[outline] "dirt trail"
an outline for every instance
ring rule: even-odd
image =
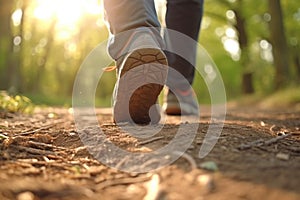
[[[65,109],[58,109],[50,108],[40,110],[31,116],[10,114],[0,119],[0,199],[16,199],[20,200],[45,199],[143,199],[147,200],[210,199],[300,199],[300,112],[294,109],[277,110],[237,109],[232,108],[228,110],[226,121],[221,136],[213,150],[203,160],[198,157],[199,150],[206,132],[210,123],[210,113],[203,108],[197,135],[193,142],[183,156],[177,160],[173,164],[157,170],[142,174],[122,172],[108,167],[102,164],[89,153],[82,143],[75,127],[73,116]],[[167,123],[159,134],[155,135],[153,140],[134,138],[111,123],[110,111],[106,109],[101,109],[96,111],[98,118],[107,138],[122,149],[134,152],[147,152],[165,146],[175,136],[181,120],[177,117],[168,117]],[[127,162],[124,157],[122,163]]]

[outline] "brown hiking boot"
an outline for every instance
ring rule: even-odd
[[[156,104],[158,96],[163,88],[167,77],[167,72],[168,70],[166,57],[162,50],[154,48],[143,48],[141,49],[137,49],[130,53],[123,59],[118,67],[118,75],[116,84],[114,89],[113,102],[113,115],[115,123],[126,122],[141,124],[154,124],[160,122],[160,113]]]
[[[166,114],[171,115],[199,115],[199,110],[197,100],[194,92],[192,89],[186,90],[176,90],[172,91],[168,89],[165,94],[164,98],[163,109]]]

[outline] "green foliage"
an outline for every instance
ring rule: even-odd
[[[275,74],[273,59],[266,59],[263,54],[267,53],[271,54],[272,48],[264,50],[260,43],[262,40],[270,42],[270,34],[269,23],[272,18],[268,12],[268,2],[264,0],[259,2],[251,0],[209,0],[205,2],[205,9],[203,28],[200,39],[201,43],[207,50],[210,54],[221,72],[229,99],[239,97],[242,83],[241,75],[244,69],[253,73],[253,81],[255,92],[269,94],[274,92],[274,86]],[[291,86],[300,78],[297,73],[296,64],[296,58],[299,58],[300,40],[299,36],[300,26],[300,1],[291,2],[287,1],[281,1],[284,18],[284,22],[286,30],[286,38],[289,44],[290,61],[292,70],[289,76],[289,81],[288,85]],[[230,10],[236,10],[245,18],[246,32],[248,36],[248,51],[249,61],[246,66],[239,60],[232,60],[223,47],[224,37],[226,37],[226,29],[230,27],[235,29],[234,24],[236,19],[228,19],[227,12]]]
[[[27,113],[32,113],[34,109],[34,106],[30,99],[24,96],[20,95],[13,96],[9,95],[4,91],[0,91],[0,112],[11,112],[16,113],[14,112]]]
[[[250,105],[254,105],[258,108],[264,109],[277,108],[288,108],[292,106],[295,107],[300,108],[300,87],[298,86],[291,86],[291,87],[279,90],[275,92],[267,94],[262,92],[250,95],[246,95],[238,98],[232,101],[230,101],[230,104],[235,105],[241,107],[246,107]]]
[[[276,108],[294,106],[300,106],[300,88],[299,86],[297,87],[292,87],[285,89],[280,90],[268,96],[269,97],[264,98],[264,100],[260,102],[260,106],[266,108]]]
[[[33,102],[39,104],[62,105],[70,105],[75,77],[80,66],[84,59],[98,44],[107,39],[108,35],[107,28],[102,24],[103,16],[86,13],[70,26],[62,27],[60,19],[54,17],[46,20],[36,17],[36,0],[25,1],[16,0],[11,1],[14,5],[12,11],[6,12],[11,14],[18,9],[23,9],[22,20],[19,25],[13,25],[11,20],[11,34],[4,37],[0,34],[0,89],[10,90],[15,87],[31,98]],[[242,74],[245,70],[253,71],[253,82],[256,93],[263,94],[270,94],[275,91],[273,86],[274,78],[274,67],[272,61],[263,58],[262,53],[261,40],[269,41],[269,24],[270,17],[268,13],[267,1],[239,0],[206,0],[204,8],[204,15],[200,37],[200,43],[208,52],[218,67],[224,82],[228,99],[233,99],[241,96]],[[300,1],[281,1],[283,10],[287,41],[289,45],[290,59],[292,67],[290,76],[291,84],[295,83],[299,76],[297,72],[295,59],[299,58],[300,46]],[[241,60],[233,59],[230,53],[224,49],[224,39],[228,28],[234,28],[234,19],[228,19],[228,10],[237,10],[245,18],[246,30],[248,37],[249,64],[245,67]],[[95,100],[97,106],[110,106],[111,96],[115,80],[115,73],[103,73],[97,89]],[[202,77],[197,73],[193,86],[201,103],[210,103],[210,97]],[[19,46],[10,46],[16,35],[21,35],[22,41]],[[11,84],[18,83],[19,88]],[[15,110],[13,102],[10,106]],[[6,19],[13,19],[10,15]],[[13,100],[17,97],[9,97]],[[11,54],[10,58],[7,54]]]

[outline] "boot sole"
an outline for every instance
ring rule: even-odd
[[[119,82],[118,84],[116,102],[114,106],[114,120],[116,123],[121,122],[133,122],[139,124],[157,124],[160,120],[160,114],[158,109],[152,106],[156,104],[159,95],[167,78],[167,72],[168,70],[166,57],[160,49],[148,48],[135,50],[125,58],[120,70],[120,74],[118,78]],[[128,114],[128,110],[124,109],[125,106],[129,107],[129,116]],[[131,98],[125,95],[132,93]],[[140,87],[135,86],[139,83]],[[148,84],[140,84],[143,82]],[[130,92],[134,90],[134,93]]]

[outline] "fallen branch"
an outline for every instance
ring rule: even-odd
[[[268,140],[263,143],[266,145],[268,145],[278,142],[278,141],[283,139],[289,136],[291,136],[291,134],[283,134],[285,135],[278,136],[269,140]]]
[[[300,135],[300,132],[291,132],[292,135]]]
[[[99,184],[96,186],[96,190],[101,190],[108,187],[119,185],[127,185],[137,183],[145,182],[150,180],[152,176],[146,175],[148,176],[141,176],[133,178],[125,178],[114,180],[108,180]]]
[[[139,142],[138,145],[143,145],[148,144],[155,141],[160,140],[164,138],[163,136],[158,136],[160,137],[156,137],[143,141]]]
[[[179,156],[180,156],[188,161],[192,168],[192,169],[196,169],[197,167],[196,161],[195,161],[193,157],[186,153],[180,152],[179,151],[175,151],[175,152],[172,153]]]
[[[47,157],[43,156],[43,162],[42,160],[32,159],[20,159],[11,163],[13,163],[22,164],[20,165],[26,166],[26,164],[30,166],[39,166],[54,167],[64,169],[62,170],[74,171],[72,167],[75,166],[85,167],[80,163],[73,163],[75,164],[68,162],[62,162],[53,160],[49,160]]]
[[[121,169],[120,168],[130,157],[128,155],[126,156],[117,164],[115,168],[117,169]]]
[[[32,145],[36,147],[44,148],[55,149],[59,150],[70,151],[70,149],[63,147],[56,146],[49,144],[38,142],[32,141],[28,141],[28,144]]]
[[[195,162],[194,158],[186,153],[178,151],[174,151],[173,153],[172,151],[172,154],[183,158],[188,161],[188,162],[191,166],[192,169],[196,169],[197,167],[196,160]],[[168,162],[166,163],[162,162],[164,161],[158,158],[160,157],[154,157],[154,158],[147,161],[143,163],[144,164],[138,167],[140,169],[144,169],[156,163],[158,165],[162,165],[160,166],[167,164]]]
[[[11,145],[9,146],[20,150],[26,151],[26,152],[38,155],[54,155],[56,154],[52,151],[42,150],[29,147],[19,146],[13,145]]]
[[[10,138],[6,135],[0,133],[0,140],[3,139],[7,139]]]
[[[239,150],[243,150],[252,148],[253,147],[260,147],[264,145],[268,146],[269,145],[277,142],[289,136],[291,136],[291,134],[285,134],[283,135],[278,136],[274,138],[272,138],[270,139],[265,141],[261,139],[256,140],[247,144],[243,144],[238,147]]]
[[[39,131],[51,128],[58,124],[66,122],[63,120],[60,121],[57,121],[50,124],[48,124],[34,130],[23,132],[17,134],[15,135],[19,135],[24,136],[33,134]]]
[[[263,139],[260,139],[253,141],[247,144],[242,144],[237,148],[240,150],[250,149],[251,148],[255,146],[259,146],[265,141]]]

